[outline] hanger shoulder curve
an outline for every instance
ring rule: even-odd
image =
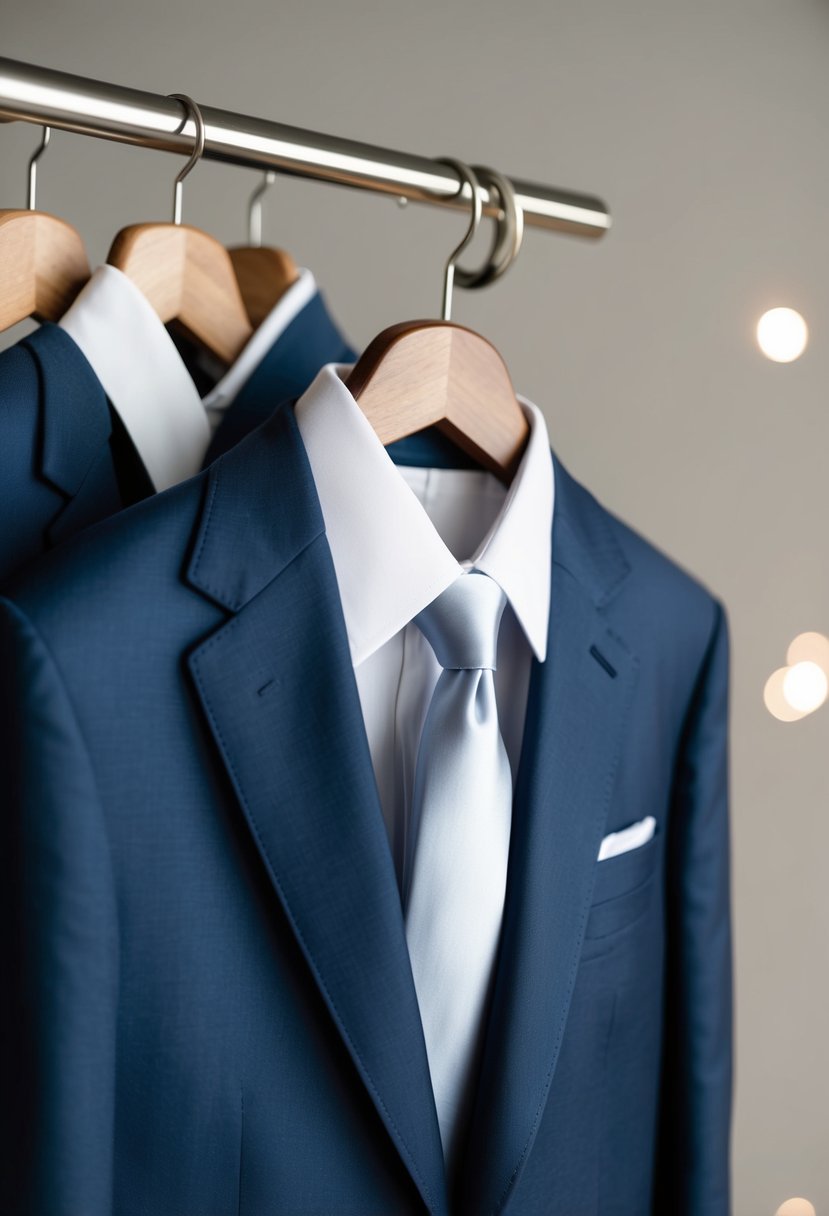
[[[0,331],[30,317],[43,321],[57,322],[91,275],[89,262],[81,235],[68,222],[44,212],[10,209],[0,211],[0,263],[3,267],[3,292],[0,301]]]
[[[516,397],[506,365],[495,347],[480,335],[465,327],[448,322],[424,320],[397,324],[381,332],[366,349],[345,383],[385,446],[434,424],[482,465],[508,483],[515,472],[529,434],[529,425]]]
[[[227,250],[210,234],[191,226],[166,223],[128,225],[117,234],[109,253],[108,263],[125,273],[146,297],[164,324],[175,320],[191,332],[195,338],[227,364],[234,362],[253,333]]]
[[[249,319],[253,327],[258,327],[286,292],[298,279],[299,271],[294,259],[285,251],[271,246],[235,246],[228,251]]]

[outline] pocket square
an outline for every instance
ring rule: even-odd
[[[599,862],[639,847],[647,843],[653,837],[656,825],[655,817],[649,816],[644,819],[624,829],[605,836],[601,844],[598,856]]]

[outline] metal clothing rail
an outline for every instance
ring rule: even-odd
[[[469,186],[462,193],[453,170],[433,160],[209,107],[200,106],[206,124],[204,158],[385,193],[421,203],[457,208],[468,207]],[[181,103],[172,98],[128,88],[0,57],[0,121],[20,120],[125,143],[182,154],[191,152],[195,131],[192,119],[184,123]],[[596,197],[511,178],[526,225],[589,238],[601,237],[611,224],[606,204]],[[497,201],[482,184],[481,191],[485,214],[499,215]]]

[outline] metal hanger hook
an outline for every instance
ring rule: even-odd
[[[30,159],[28,174],[28,190],[27,207],[29,211],[34,211],[36,207],[37,164],[51,140],[52,128],[44,125],[41,143]]]
[[[518,202],[515,189],[511,181],[498,171],[487,166],[475,165],[473,169],[482,185],[497,195],[500,205],[500,213],[496,220],[492,244],[488,259],[480,269],[471,271],[457,266],[456,275],[456,284],[468,289],[486,286],[501,277],[513,264],[520,253],[524,234],[524,210]]]
[[[180,225],[182,213],[182,183],[201,158],[205,144],[205,124],[200,108],[192,98],[183,94],[176,93],[168,95],[186,105],[187,112],[182,129],[191,116],[195,125],[195,138],[194,147],[190,157],[177,176],[174,185],[173,208],[173,225]]]
[[[262,246],[262,198],[275,182],[277,176],[275,170],[266,170],[262,181],[250,196],[248,207],[248,235],[249,245],[257,248]]]
[[[464,162],[453,158],[442,157],[437,160],[455,169],[460,181],[457,195],[462,195],[467,185],[471,193],[471,206],[470,221],[466,234],[447,260],[444,276],[441,317],[442,321],[450,321],[452,298],[457,260],[473,239],[480,225],[482,214],[482,203],[478,180],[472,168]]]

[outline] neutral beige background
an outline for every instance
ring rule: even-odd
[[[765,1216],[790,1194],[804,1194],[829,1214],[829,947],[828,708],[793,726],[774,722],[762,705],[762,686],[796,632],[829,629],[829,588],[826,565],[829,427],[829,7],[817,0],[634,0],[549,0],[361,1],[139,0],[129,5],[108,0],[7,1],[0,26],[2,54],[162,92],[184,91],[207,103],[421,153],[477,159],[525,177],[601,193],[613,206],[614,232],[596,244],[530,231],[521,261],[501,285],[457,300],[456,318],[488,334],[504,353],[519,388],[543,406],[558,453],[598,496],[703,579],[728,604],[733,636],[733,827],[738,993],[738,1073],[735,1142],[736,1216]],[[315,270],[338,317],[358,346],[394,320],[435,313],[442,260],[462,226],[457,216],[343,190],[285,179],[268,197],[266,236]],[[77,223],[99,260],[118,226],[167,216],[176,158],[57,133],[42,167],[40,205]],[[242,170],[205,164],[186,183],[184,216],[230,242],[243,237],[245,200],[256,179]],[[782,303],[800,308],[811,326],[811,347],[793,366],[771,365],[755,348],[752,328],[762,310]],[[18,125],[0,128],[0,203],[22,205],[26,160],[38,133]]]

